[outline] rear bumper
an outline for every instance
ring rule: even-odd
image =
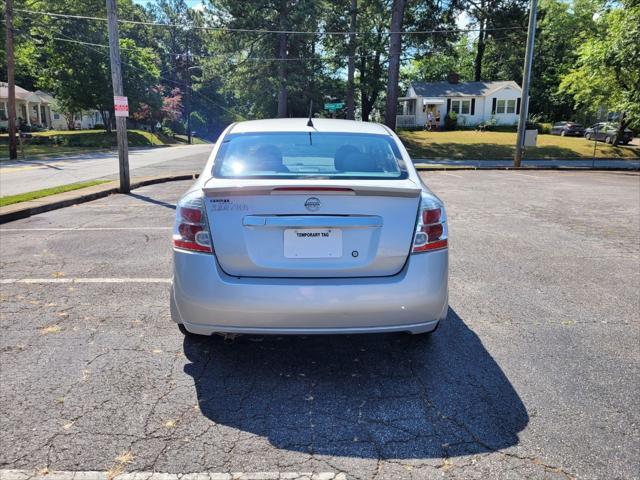
[[[206,335],[215,333],[282,334],[319,334],[366,333],[407,331],[413,333],[423,333],[435,329],[439,321],[447,316],[448,305],[448,250],[437,251],[412,255],[400,274],[387,277],[315,279],[275,278],[240,278],[228,276],[222,271],[213,255],[174,250],[174,276],[171,294],[172,318],[191,332]]]

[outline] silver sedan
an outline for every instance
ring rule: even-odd
[[[416,334],[432,332],[448,313],[448,232],[444,204],[423,184],[399,138],[388,128],[379,124],[340,120],[314,119],[280,119],[250,121],[233,124],[222,133],[199,179],[178,202],[173,236],[174,272],[171,294],[171,315],[184,334],[330,334],[404,331]]]

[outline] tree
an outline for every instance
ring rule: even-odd
[[[579,107],[592,112],[602,107],[607,107],[610,111],[618,113],[620,130],[615,141],[622,138],[621,132],[628,126],[640,129],[640,4],[632,0],[623,0],[621,7],[612,9],[601,14],[597,21],[597,28],[594,34],[587,38],[578,49],[578,57],[575,67],[564,76],[560,85],[560,91],[571,95]]]
[[[388,0],[370,0],[360,2],[358,16],[360,20],[358,30],[364,33],[358,42],[356,67],[357,71],[357,82],[361,106],[361,117],[363,121],[369,121],[385,87],[385,78],[387,74],[387,51],[388,46],[386,30],[388,30],[389,20],[389,12],[391,4]]]
[[[385,115],[385,124],[390,128],[395,129],[395,124],[397,108],[399,81],[400,58],[402,37],[401,32],[403,25],[404,12],[406,4],[406,0],[393,0],[392,15],[389,37],[389,66]]]
[[[113,107],[107,33],[102,23],[79,18],[71,18],[21,15],[19,25],[21,32],[17,58],[18,70],[24,78],[19,79],[22,87],[46,89],[53,94],[60,110],[69,119],[84,110],[95,109],[101,111],[106,126],[110,129]],[[137,109],[140,103],[147,100],[151,88],[157,81],[156,57],[152,50],[139,45],[132,39],[121,39],[124,86],[131,110]],[[63,12],[67,14],[85,16],[106,15],[104,0],[89,0],[82,2],[72,2],[68,0],[51,0],[46,3],[46,10]],[[119,1],[120,10],[129,18],[142,19],[143,10],[129,1]],[[132,27],[126,27],[121,30],[124,38]],[[137,37],[142,44],[144,35],[140,31]]]
[[[357,22],[357,0],[351,0],[350,17],[349,51],[347,77],[346,104],[346,117],[351,120],[355,119],[355,102],[354,98],[355,82],[355,59],[357,44],[356,34]]]
[[[309,0],[292,1],[288,0],[212,0],[210,9],[205,13],[210,24],[236,30],[217,32],[208,44],[208,57],[204,61],[204,77],[217,75],[222,84],[223,94],[231,94],[235,100],[232,106],[240,115],[260,118],[267,116],[307,116],[309,101],[313,99],[316,106],[322,102],[321,86],[327,77],[322,70],[321,58],[316,50],[318,37],[314,34],[284,32],[290,30],[314,32],[320,28],[320,13],[325,4]],[[267,30],[271,32],[240,32],[236,29]]]
[[[472,81],[474,78],[474,54],[470,47],[471,43],[467,35],[463,35],[456,43],[448,43],[441,47],[428,52],[411,61],[409,65],[403,72],[403,77],[410,81],[441,81],[445,79],[448,73],[453,72],[458,73],[461,81]]]
[[[526,24],[527,0],[464,0],[464,5],[473,24],[478,30],[475,45],[474,74],[474,81],[480,81],[486,79],[496,80],[495,69],[489,73],[483,71],[485,64],[485,56],[490,50],[494,57],[489,63],[495,65],[506,65],[511,66],[516,64],[509,53],[514,51],[514,46],[522,45],[523,53],[526,36]],[[507,75],[514,79],[521,76],[521,66],[524,53],[519,56],[520,72],[516,78],[511,71]],[[520,26],[523,30],[508,30]],[[499,56],[505,54],[505,58]]]

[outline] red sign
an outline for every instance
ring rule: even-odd
[[[128,102],[128,98],[125,96],[114,96],[114,101],[115,117],[128,117],[129,115]]]

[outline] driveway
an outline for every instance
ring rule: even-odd
[[[4,480],[25,479],[33,475],[59,480],[108,480],[123,472],[143,472],[125,479],[204,480],[239,478],[385,478],[535,478],[634,479],[640,470],[639,324],[640,178],[635,173],[466,171],[425,173],[423,178],[447,203],[451,238],[450,315],[431,338],[391,335],[328,337],[241,337],[230,346],[217,337],[200,340],[184,339],[169,317],[168,293],[171,270],[170,235],[175,202],[189,183],[163,183],[1,226],[0,335],[0,477]]]
[[[119,170],[118,156],[117,152],[98,152],[91,154],[82,154],[52,159],[0,163],[0,196],[12,195],[73,183],[103,178],[117,179]],[[134,149],[129,151],[131,177],[161,174],[164,170],[173,173],[192,173],[199,172],[213,148],[213,144],[202,144],[198,145],[156,148]]]

